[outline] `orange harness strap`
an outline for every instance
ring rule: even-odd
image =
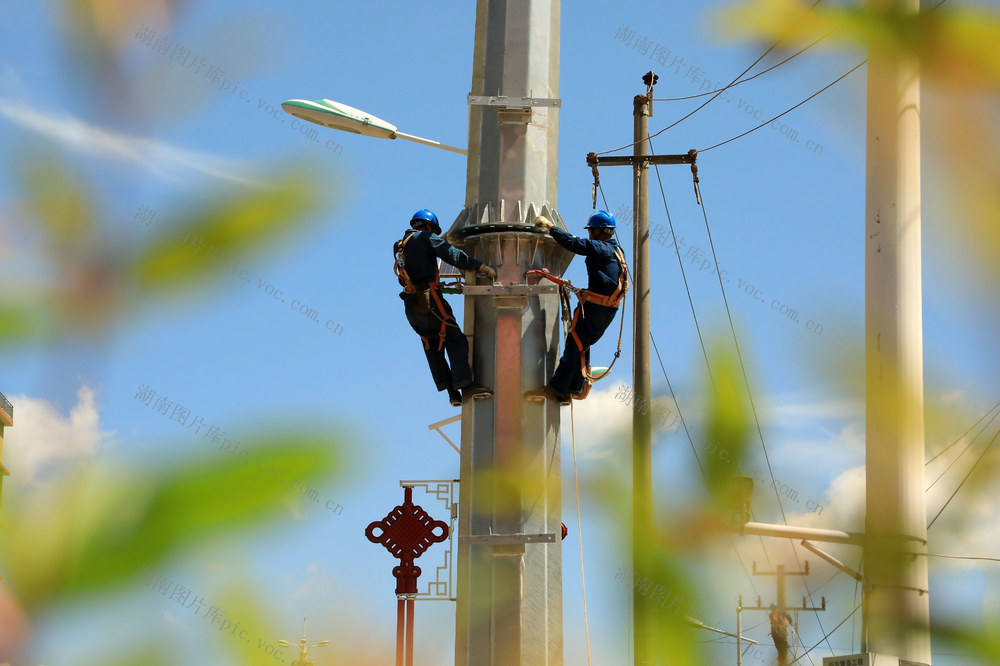
[[[433,313],[441,322],[438,347],[439,352],[443,347],[446,330],[449,321],[454,321],[457,328],[457,322],[452,315],[448,314],[439,292],[440,286],[439,270],[436,268],[433,281],[429,283],[427,288],[438,307],[438,313]],[[422,290],[416,289],[405,268],[405,244],[416,234],[410,234],[403,238],[395,253],[394,274],[402,281],[405,293],[415,294]],[[430,348],[430,342],[426,337],[420,336],[426,351]]]
[[[438,352],[442,349],[444,344],[446,331],[449,321],[454,321],[457,328],[457,322],[452,315],[448,315],[441,297],[438,282],[434,282],[429,287],[431,294],[435,301],[441,314],[438,318],[441,320],[441,326],[439,334]]]
[[[603,306],[617,308],[627,292],[629,287],[629,283],[625,269],[625,261],[623,253],[620,247],[615,249],[615,257],[619,264],[619,280],[615,291],[610,295],[599,294],[595,292],[587,290],[582,290],[579,294],[581,301],[587,301]]]
[[[615,257],[619,264],[619,280],[615,291],[610,295],[604,295],[588,290],[581,290],[576,288],[568,281],[557,277],[543,270],[534,269],[526,272],[525,276],[537,276],[551,281],[576,293],[581,302],[581,307],[575,310],[573,318],[567,332],[573,339],[577,345],[580,352],[581,373],[584,378],[588,377],[586,358],[586,352],[589,347],[585,348],[575,329],[582,310],[582,304],[589,302],[608,307],[617,308],[629,289],[629,283],[626,272],[624,254],[620,247],[615,249]]]
[[[401,240],[395,254],[395,261],[393,267],[394,272],[403,284],[405,292],[410,294],[417,293],[417,291],[405,268],[405,247],[408,242],[415,234],[409,234]],[[434,283],[437,283],[439,279],[439,274],[436,268]]]
[[[586,352],[589,347],[585,348],[584,347],[581,340],[575,330],[582,308],[582,307],[575,309],[573,318],[568,331],[569,335],[572,336],[580,351],[581,374],[586,379],[588,375],[586,359]]]

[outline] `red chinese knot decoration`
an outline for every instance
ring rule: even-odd
[[[370,523],[364,532],[368,540],[374,543],[380,543],[396,558],[400,560],[400,564],[393,568],[392,572],[397,581],[396,594],[417,594],[417,580],[421,572],[420,568],[414,564],[414,560],[420,556],[433,544],[448,539],[449,527],[446,522],[435,520],[421,507],[412,503],[412,488],[406,486],[403,504],[395,507],[381,520]],[[439,535],[434,532],[440,530]]]

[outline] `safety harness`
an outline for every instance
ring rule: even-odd
[[[620,247],[616,247],[614,255],[619,265],[619,279],[615,291],[609,295],[600,294],[593,291],[574,287],[570,281],[561,279],[544,270],[534,269],[526,272],[524,277],[535,276],[549,280],[559,285],[565,314],[568,320],[568,300],[565,294],[566,290],[573,293],[580,299],[581,307],[575,310],[567,332],[573,339],[580,351],[581,374],[584,378],[584,387],[579,397],[583,399],[587,396],[595,379],[589,372],[586,360],[586,353],[590,346],[584,347],[576,331],[578,320],[583,314],[583,304],[590,302],[607,307],[618,308],[628,291],[629,283],[624,254]],[[605,376],[609,374],[611,368],[617,360],[621,352],[622,330],[620,330],[617,350]]]
[[[424,314],[431,313],[441,322],[437,351],[442,350],[445,338],[446,329],[450,321],[454,327],[458,327],[457,321],[448,313],[440,293],[441,286],[439,270],[435,267],[435,274],[433,280],[428,283],[426,288],[418,289],[410,277],[405,267],[405,246],[416,233],[410,233],[400,241],[395,253],[394,272],[404,288],[404,293],[416,295],[417,299],[415,305],[417,311]],[[430,350],[430,341],[424,336],[420,336],[425,350]],[[431,305],[431,299],[437,306],[437,312]],[[452,285],[461,283],[448,283]]]

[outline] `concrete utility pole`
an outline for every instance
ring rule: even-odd
[[[630,165],[633,169],[633,233],[634,339],[633,387],[635,394],[647,401],[651,401],[650,307],[648,193],[648,168],[654,164],[695,164],[694,150],[685,155],[648,155],[648,120],[652,113],[652,89],[658,78],[651,70],[642,77],[647,89],[644,95],[635,95],[633,102],[634,128],[633,156],[629,157],[587,155],[587,164],[592,167]],[[633,456],[633,500],[632,545],[633,569],[636,576],[648,576],[652,559],[653,513],[651,448],[652,438],[651,416],[648,410],[634,409],[633,414],[632,452]],[[633,629],[634,661],[636,665],[654,664],[656,660],[656,629],[652,601],[644,595],[633,595]]]
[[[647,83],[647,94],[634,96],[634,128],[633,167],[635,171],[633,197],[634,223],[633,256],[634,318],[634,340],[633,385],[635,394],[651,401],[650,341],[649,337],[650,311],[648,191],[649,168],[648,157],[648,122],[652,112],[652,72]],[[650,569],[651,556],[650,539],[654,533],[652,502],[651,445],[652,433],[649,409],[633,410],[632,448],[633,456],[633,523],[632,527],[633,567],[637,575],[646,576]],[[655,664],[655,628],[651,600],[644,595],[635,594],[633,598],[635,664]]]
[[[795,572],[786,571],[785,566],[778,564],[774,572],[758,572],[756,566],[756,562],[753,563],[753,575],[776,576],[776,604],[779,614],[788,613],[786,577],[791,576],[809,576],[809,563],[805,561],[805,571]],[[778,652],[778,666],[788,666],[788,645],[787,636],[783,640],[775,639],[775,645]],[[758,595],[758,605],[754,607],[742,606],[742,599],[739,600],[738,614],[740,610],[758,610],[770,612],[770,607],[764,607]],[[807,607],[803,596],[802,607],[794,610],[815,611],[824,611],[826,607],[825,597],[821,607]],[[793,625],[797,632],[797,624]]]
[[[920,131],[919,62],[907,46],[872,42],[869,46],[867,105],[867,180],[865,238],[866,296],[866,540],[864,567],[869,651],[894,656],[913,664],[930,664],[928,577],[926,551],[926,507],[925,503],[921,277]],[[919,0],[872,0],[870,11],[912,15],[919,13]]]
[[[560,0],[478,0],[470,110],[466,206],[446,235],[475,258],[497,267],[499,286],[465,286],[465,330],[472,340],[473,367],[477,381],[494,390],[493,398],[464,403],[462,418],[455,666],[558,666],[562,664],[560,420],[558,403],[524,401],[523,392],[544,386],[555,368],[560,340],[560,308],[555,285],[525,285],[524,272],[543,267],[560,276],[573,258],[532,222],[540,214],[561,225],[556,208]]]

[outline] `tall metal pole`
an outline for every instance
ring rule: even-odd
[[[868,78],[867,175],[865,238],[866,296],[866,510],[865,585],[868,614],[868,649],[916,664],[930,664],[928,577],[926,551],[926,508],[925,504],[921,276],[920,125],[919,64],[914,54],[904,52],[908,46],[872,42],[869,46]],[[872,0],[871,11],[902,17],[919,13],[919,0]]]
[[[634,97],[634,166],[635,172],[633,198],[634,222],[634,256],[633,261],[634,303],[634,352],[633,383],[635,394],[649,401],[651,397],[650,354],[650,326],[648,187],[648,164],[644,159],[648,154],[648,119],[652,112],[651,81],[645,94]],[[650,571],[653,529],[651,461],[651,419],[648,410],[636,409],[633,413],[633,517],[632,532],[633,566],[637,576],[648,576]],[[655,664],[655,630],[651,602],[645,595],[634,594],[633,601],[635,664]]]
[[[561,338],[558,295],[550,286],[525,285],[524,272],[541,267],[561,276],[572,257],[532,223],[541,214],[561,225],[556,206],[559,71],[560,0],[478,0],[471,90],[466,205],[446,235],[478,260],[497,267],[499,286],[480,281],[465,287],[465,332],[470,338],[475,380],[495,391],[491,399],[468,401],[463,405],[461,448],[455,666],[562,666],[562,655],[560,419],[559,404],[526,402],[522,394],[545,385],[555,368]]]

